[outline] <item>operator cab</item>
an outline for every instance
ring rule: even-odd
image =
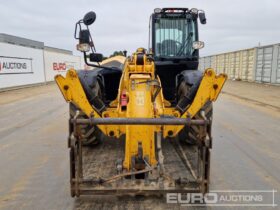
[[[197,70],[199,58],[199,49],[204,48],[204,43],[199,41],[198,40],[198,16],[201,23],[205,25],[206,21],[205,15],[202,10],[182,8],[164,8],[162,9],[155,9],[151,17],[152,31],[150,31],[152,51],[154,57],[156,68],[156,74],[160,77],[162,84],[164,97],[172,103],[172,102],[176,103],[176,78],[183,70]]]

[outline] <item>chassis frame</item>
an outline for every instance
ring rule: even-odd
[[[207,193],[209,190],[210,157],[212,144],[211,131],[211,123],[205,119],[198,119],[162,118],[98,118],[78,119],[78,113],[75,117],[69,120],[69,134],[68,145],[70,149],[70,187],[72,197],[78,197],[81,195],[102,195],[107,194],[124,195],[122,194],[143,195],[152,194],[163,195],[166,193],[195,193],[193,192]],[[79,125],[83,124],[92,125],[102,124],[143,125],[183,125],[187,126],[196,125],[199,127],[199,142],[197,143],[198,151],[198,157],[197,174],[195,174],[195,170],[190,163],[183,150],[180,144],[174,142],[173,144],[183,163],[193,176],[195,180],[190,180],[184,177],[179,179],[170,180],[170,177],[166,177],[163,169],[164,167],[163,161],[161,161],[159,156],[159,164],[155,167],[148,167],[140,171],[131,171],[107,178],[97,178],[85,179],[83,175],[83,152],[82,139],[79,130]],[[135,179],[135,175],[139,174],[149,174],[151,171],[159,177],[150,179],[145,175],[145,179]],[[157,140],[161,142],[162,138],[162,134],[158,131]],[[131,179],[126,179],[129,175]],[[158,148],[158,155],[160,148]]]

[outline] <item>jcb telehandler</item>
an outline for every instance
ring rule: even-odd
[[[217,76],[213,69],[207,69],[203,72],[198,71],[199,59],[199,49],[205,46],[203,42],[198,41],[198,19],[201,24],[206,24],[205,12],[197,9],[177,8],[155,9],[150,19],[150,47],[148,51],[143,48],[139,48],[129,57],[118,56],[102,61],[102,54],[96,53],[92,38],[88,27],[96,20],[96,14],[92,12],[87,13],[84,18],[76,23],[75,38],[79,40],[77,49],[83,53],[85,63],[95,68],[91,70],[68,70],[66,77],[57,74],[55,79],[66,101],[70,103],[69,137],[68,144],[70,151],[70,173],[71,195],[78,196],[85,194],[145,194],[149,193],[158,194],[163,194],[167,192],[197,192],[206,193],[209,188],[210,150],[212,146],[211,128],[212,116],[212,101],[216,100],[222,88],[227,76],[223,74]]]

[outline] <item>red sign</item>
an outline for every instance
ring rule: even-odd
[[[58,71],[65,71],[66,69],[66,64],[64,63],[53,63],[53,70]]]

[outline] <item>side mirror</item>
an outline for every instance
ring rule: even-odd
[[[89,25],[90,25],[95,22],[96,18],[96,13],[92,11],[91,11],[86,14],[85,15],[83,19],[83,23],[88,26]]]
[[[206,17],[204,12],[200,12],[202,13],[199,13],[199,17],[201,25],[202,24],[206,24]]]
[[[79,44],[89,44],[90,42],[90,34],[89,30],[81,30],[79,33]]]
[[[103,55],[99,53],[91,53],[89,56],[91,62],[102,62],[103,60]]]
[[[81,30],[79,33],[79,44],[77,44],[77,50],[81,51],[82,52],[86,52],[90,51],[90,34],[89,30]]]

